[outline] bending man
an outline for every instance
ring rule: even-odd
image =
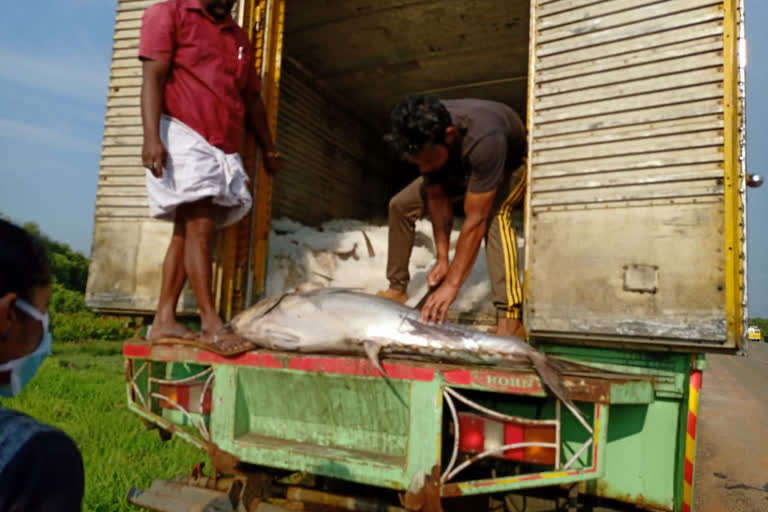
[[[497,311],[497,335],[526,336],[521,321],[522,290],[518,275],[516,238],[511,222],[511,210],[523,201],[525,189],[525,174],[522,165],[525,153],[525,128],[520,118],[511,108],[496,102],[472,99],[442,101],[428,96],[408,97],[392,111],[392,132],[387,138],[401,157],[419,167],[421,175],[390,201],[388,273],[391,288],[378,294],[402,302],[407,301],[408,263],[413,243],[415,221],[428,211],[433,225],[437,262],[428,277],[429,287],[440,285],[430,296],[422,309],[422,321],[442,323],[460,288],[467,278],[478,255],[480,245],[485,238],[493,298]],[[453,223],[453,201],[463,199],[465,216],[452,262],[448,259],[450,233]]]

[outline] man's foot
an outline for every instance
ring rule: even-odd
[[[151,326],[148,338],[150,342],[162,339],[172,339],[195,340],[199,335],[183,324],[176,322],[169,324],[164,324],[155,322]]]
[[[406,292],[404,292],[390,288],[386,290],[378,291],[376,295],[380,297],[388,299],[398,303],[403,304],[408,300],[408,296]]]
[[[223,356],[232,356],[239,355],[254,349],[255,345],[239,336],[226,326],[213,330],[204,329],[200,334],[200,345],[203,347],[208,347],[207,349]]]
[[[508,336],[517,337],[526,340],[527,334],[522,322],[518,319],[500,318],[497,321],[496,336]]]

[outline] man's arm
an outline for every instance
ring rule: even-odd
[[[142,84],[141,93],[141,106],[143,129],[143,137],[142,160],[145,167],[151,170],[155,176],[160,177],[167,161],[167,153],[159,134],[159,124],[163,109],[164,91],[170,68],[170,63],[159,60],[143,59],[143,66]]]
[[[247,114],[247,118],[249,127],[253,132],[261,149],[264,154],[264,161],[267,169],[271,174],[275,174],[279,169],[279,161],[269,127],[266,113],[266,109],[259,92],[247,92],[245,99]]]
[[[437,183],[426,186],[427,198],[427,206],[433,228],[433,234],[435,243],[437,263],[428,278],[428,285],[431,287],[438,285],[443,279],[448,269],[449,261],[449,254],[450,236],[453,223],[453,207],[451,199],[446,193],[443,185]]]
[[[453,260],[450,265],[442,285],[429,297],[421,311],[421,321],[444,323],[448,309],[455,299],[459,290],[468,277],[475,262],[481,244],[486,232],[488,220],[495,196],[497,190],[492,190],[484,193],[467,193],[464,205],[466,218],[462,226]]]

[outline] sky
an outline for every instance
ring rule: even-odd
[[[65,242],[88,256],[90,252],[94,208],[108,81],[116,0],[39,0],[34,2],[12,2],[5,6],[0,21],[0,181],[0,211],[18,222],[34,221],[51,237]],[[746,0],[748,53],[747,84],[747,159],[749,172],[768,175],[768,99],[764,93],[768,78],[768,31],[762,30],[768,22],[768,3],[764,0]],[[748,191],[748,262],[750,316],[768,317],[768,267],[764,264],[768,250],[768,230],[761,222],[768,217],[768,188]]]

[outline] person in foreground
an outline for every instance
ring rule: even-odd
[[[14,397],[28,384],[51,349],[51,335],[49,331],[47,309],[51,294],[51,281],[46,254],[42,245],[24,230],[0,218],[0,330],[0,399]],[[0,512],[80,511],[84,489],[84,473],[81,455],[76,445],[67,435],[24,414],[0,405]]]
[[[143,66],[141,101],[144,140],[142,154],[151,217],[174,222],[173,234],[163,263],[161,289],[157,309],[148,338],[153,342],[195,341],[226,356],[246,351],[250,345],[222,327],[223,323],[215,307],[211,291],[211,249],[215,230],[238,221],[251,209],[252,200],[240,153],[246,124],[261,147],[267,171],[273,174],[279,170],[279,161],[268,126],[261,94],[261,83],[248,36],[230,15],[235,0],[167,0],[147,8],[143,17],[138,54]],[[175,311],[182,289],[188,277],[200,312],[201,331],[198,336],[176,320]]]
[[[427,278],[428,285],[434,289],[421,310],[421,321],[441,323],[474,265],[481,243],[485,239],[493,299],[497,310],[497,335],[526,337],[521,318],[522,291],[518,271],[516,238],[511,222],[511,210],[522,202],[525,190],[524,160],[526,143],[524,125],[515,111],[500,103],[478,99],[442,100],[428,96],[415,96],[407,98],[391,112],[392,132],[386,137],[398,155],[418,167],[422,175],[391,199],[389,217],[389,242],[387,271],[390,287],[377,295],[400,302],[407,301],[408,263],[413,243],[415,221],[428,211],[433,225],[437,262]],[[465,216],[453,259],[449,262],[449,242],[453,221],[453,201],[463,200]]]

